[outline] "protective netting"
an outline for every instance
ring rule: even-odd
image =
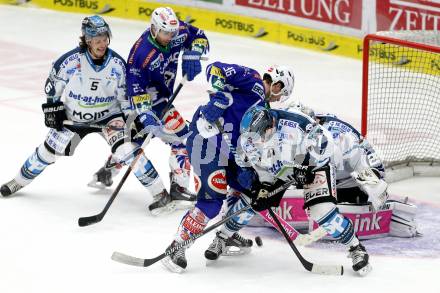
[[[379,40],[372,36],[368,36],[369,41],[368,58],[364,58],[364,67],[368,63],[368,74],[363,77],[368,79],[368,92],[363,91],[367,96],[367,136],[369,140],[375,147],[387,167],[408,162],[440,162],[440,32],[425,32],[408,31],[406,32],[390,32],[377,34],[382,36]],[[427,46],[414,47],[406,42],[395,42],[396,38],[427,45]]]

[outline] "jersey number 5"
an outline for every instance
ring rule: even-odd
[[[96,91],[98,87],[99,81],[93,81],[91,85],[91,88],[90,89],[94,91]]]

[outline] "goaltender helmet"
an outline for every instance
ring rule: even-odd
[[[271,87],[270,91],[270,95],[280,95],[283,97],[279,100],[284,101],[289,98],[293,91],[294,83],[294,77],[293,70],[287,66],[283,66],[273,65],[267,69],[263,76],[263,79],[271,79],[271,86],[279,82],[282,83],[283,86],[279,94],[274,94]]]
[[[107,35],[109,39],[111,38],[112,34],[109,26],[101,16],[95,15],[94,16],[86,17],[83,19],[81,29],[83,38],[84,36],[86,40],[88,40],[94,37],[103,35]]]
[[[155,39],[160,30],[166,32],[175,34],[178,32],[180,24],[178,19],[174,11],[169,7],[159,7],[154,10],[151,16],[150,25],[151,29],[155,29],[150,32]]]

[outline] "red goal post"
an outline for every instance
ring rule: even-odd
[[[434,31],[400,31],[398,32],[382,32],[367,35],[364,39],[363,54],[363,86],[362,109],[362,133],[375,148],[387,168],[401,165],[409,165],[417,162],[427,165],[438,165],[440,161],[440,32]]]

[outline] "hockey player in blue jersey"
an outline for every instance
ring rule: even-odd
[[[145,127],[157,126],[157,122],[144,112],[151,109],[156,115],[160,116],[170,96],[172,95],[177,73],[179,56],[182,50],[182,73],[191,82],[201,71],[201,65],[200,61],[202,54],[208,53],[209,45],[208,40],[203,31],[178,19],[172,9],[167,7],[159,7],[153,11],[151,18],[151,25],[134,44],[130,52],[127,63],[127,94],[132,103],[134,109],[139,116],[136,120],[139,130]],[[150,173],[156,175],[155,183],[150,189],[154,197],[154,201],[149,207],[149,211],[154,215],[172,210],[179,203],[186,207],[195,201],[195,195],[188,190],[190,170],[188,155],[182,140],[167,140],[162,137],[163,141],[171,145],[171,154],[169,162],[171,170],[171,184],[169,194],[154,167],[150,162]],[[162,120],[166,132],[174,137],[184,137],[188,132],[188,127],[179,112],[173,106],[166,111]],[[117,169],[110,158],[104,167],[96,173],[92,186],[98,181],[102,187],[112,185],[112,176],[116,175]]]
[[[245,112],[254,105],[265,106],[265,102],[278,100],[282,96],[289,96],[293,89],[294,78],[290,70],[280,70],[284,67],[271,67],[268,74],[264,74],[262,79],[258,72],[250,68],[234,64],[216,62],[207,66],[206,75],[212,88],[209,95],[209,102],[196,110],[190,125],[190,134],[187,140],[187,148],[194,171],[196,184],[197,200],[195,207],[187,212],[181,221],[171,247],[190,238],[192,235],[200,233],[206,226],[209,220],[217,216],[227,195],[228,186],[238,190],[244,189],[237,181],[237,177],[246,177],[247,172],[237,165],[236,156],[231,152],[223,136],[228,135],[231,144],[235,147],[239,136],[239,124]],[[182,248],[161,261],[172,272],[182,272],[187,265],[185,254],[185,248]],[[237,241],[245,245],[250,245],[249,240],[243,238],[237,233],[231,236],[231,241]]]
[[[241,131],[240,144],[245,155],[255,171],[255,177],[249,186],[252,191],[252,209],[259,211],[269,208],[278,206],[285,191],[278,193],[270,197],[264,196],[268,193],[292,179],[296,181],[298,186],[304,189],[304,209],[308,210],[309,216],[325,229],[329,235],[349,248],[349,255],[352,259],[354,271],[365,276],[371,269],[367,252],[354,233],[353,223],[346,217],[341,214],[336,207],[336,169],[333,159],[337,147],[331,133],[308,116],[300,112],[294,113],[281,110],[268,109],[257,106],[246,112],[240,125]],[[235,231],[243,227],[248,222],[243,222],[241,218],[235,217],[221,229]],[[225,247],[226,243],[225,239],[218,235],[214,241],[219,252]],[[252,212],[245,212],[249,215],[248,221],[252,216]],[[244,205],[232,207],[233,211]],[[298,165],[308,167],[299,169]]]
[[[54,62],[45,86],[45,92],[47,96],[47,102],[42,105],[45,119],[45,125],[50,128],[49,132],[45,140],[25,162],[14,179],[1,186],[0,192],[4,196],[8,196],[16,192],[33,181],[46,167],[55,162],[59,156],[71,156],[82,138],[93,132],[99,132],[110,146],[115,161],[120,164],[128,164],[140,146],[130,142],[123,131],[125,124],[125,116],[130,114],[131,108],[126,96],[125,78],[126,66],[125,60],[108,47],[110,42],[111,32],[109,27],[102,17],[96,15],[84,18],[81,28],[82,32],[79,46],[63,55]],[[152,183],[148,173],[149,163],[145,157],[141,157],[134,171],[140,182],[147,187]],[[89,127],[90,124],[101,124],[104,128]]]

